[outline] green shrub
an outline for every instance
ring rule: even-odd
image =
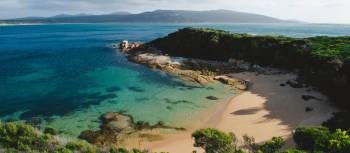
[[[6,149],[5,153],[18,153],[20,152],[16,149],[12,148],[7,148],[9,149]],[[0,149],[0,151],[1,151],[1,150]]]
[[[349,134],[345,131],[338,129],[333,133],[332,133],[327,129],[329,128],[319,127],[307,127],[305,128],[298,128],[295,132],[293,137],[298,147],[298,148],[312,152],[338,153],[345,153],[350,152],[350,138]]]
[[[109,153],[152,153],[146,150],[144,150],[142,151],[143,150],[133,149],[130,151],[124,148],[111,148],[109,151]]]
[[[266,142],[262,145],[258,146],[259,150],[260,151],[264,153],[278,153],[281,148],[282,148],[285,143],[285,142],[282,137],[273,137],[272,140]]]
[[[282,153],[309,153],[307,152],[302,150],[294,149],[289,149],[284,152]]]
[[[3,124],[1,122],[0,127],[0,145],[5,147],[8,148],[13,148],[17,149],[21,151],[27,151],[34,150],[43,151],[47,150],[48,145],[49,141],[52,138],[48,135],[42,135],[30,125],[20,124],[11,123]]]
[[[75,153],[71,150],[66,148],[59,148],[57,149],[56,149],[52,152],[55,153]]]
[[[330,131],[327,129],[329,128],[321,127],[305,127],[301,128],[297,128],[294,133],[293,136],[295,142],[298,148],[309,151],[324,150],[327,146],[327,140],[328,140],[330,136]]]
[[[44,129],[44,133],[46,134],[55,135],[59,134],[59,132],[53,128],[48,127]]]
[[[84,143],[76,141],[71,141],[66,144],[65,148],[76,151],[79,150],[80,150],[85,147],[87,146],[84,144]]]
[[[245,145],[254,153],[278,153],[281,148],[282,148],[285,143],[284,139],[281,137],[274,137],[270,140],[262,144],[258,144],[256,143],[254,138],[246,135],[243,136],[243,137]]]
[[[111,153],[129,153],[129,151],[127,149],[123,148],[116,148],[118,149],[114,148],[112,148],[108,151]]]
[[[329,140],[328,141],[328,146],[327,148],[329,152],[334,153],[350,153],[350,138],[349,134],[345,131],[343,131],[339,129],[337,129],[336,132],[332,133]]]
[[[197,131],[192,134],[192,136],[195,140],[195,142],[194,146],[203,148],[206,152],[207,153],[234,153],[236,150],[236,146],[235,142],[236,140],[235,136],[231,133],[227,134],[218,130],[210,128],[206,128],[208,129],[202,129]]]

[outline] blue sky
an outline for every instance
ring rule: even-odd
[[[350,0],[0,0],[0,18],[11,18],[29,16],[50,16],[64,13],[69,14],[87,13],[90,14],[101,14],[122,11],[128,11],[133,13],[137,13],[145,11],[150,11],[158,9],[170,9],[193,10],[202,10],[225,9],[262,14],[283,19],[294,19],[308,22],[325,23],[350,23]]]

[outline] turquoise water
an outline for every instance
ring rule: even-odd
[[[66,135],[76,136],[82,131],[88,129],[97,129],[100,124],[98,117],[106,112],[124,111],[132,116],[137,120],[147,121],[153,123],[161,121],[174,126],[186,126],[187,122],[195,120],[201,112],[217,104],[221,103],[234,94],[234,91],[219,83],[214,83],[207,86],[202,86],[184,81],[176,77],[129,62],[118,50],[110,48],[110,44],[119,42],[124,39],[145,42],[168,34],[179,28],[191,26],[202,27],[210,27],[237,32],[256,34],[288,35],[294,37],[305,37],[319,35],[337,36],[342,35],[350,35],[350,25],[307,25],[301,24],[289,25],[267,24],[57,24],[50,25],[0,26],[0,117],[3,121],[22,120],[39,120],[42,127],[50,126],[59,129]],[[206,96],[215,96],[220,99],[216,101],[208,100]]]

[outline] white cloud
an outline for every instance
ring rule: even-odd
[[[284,19],[295,19],[310,22],[321,22],[344,23],[350,23],[350,0],[0,0],[0,18],[8,18],[24,16],[49,16],[64,13],[85,13],[98,14],[122,11],[138,12],[149,11],[157,9],[174,9],[197,10],[222,9],[227,9],[248,12],[257,13]]]

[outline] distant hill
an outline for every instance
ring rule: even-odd
[[[140,13],[138,14],[131,14],[127,12],[118,12],[110,14],[102,15],[92,15],[84,14],[72,15],[68,15],[64,14],[51,17],[34,17],[14,19],[6,20],[2,20],[2,22],[19,23],[90,23],[113,22],[143,22],[160,23],[164,22],[171,23],[184,23],[188,22],[201,23],[205,22],[222,23],[276,23],[291,22],[293,21],[284,20],[257,14],[239,12],[235,11],[225,10],[195,11],[177,10],[156,10],[156,11]]]

